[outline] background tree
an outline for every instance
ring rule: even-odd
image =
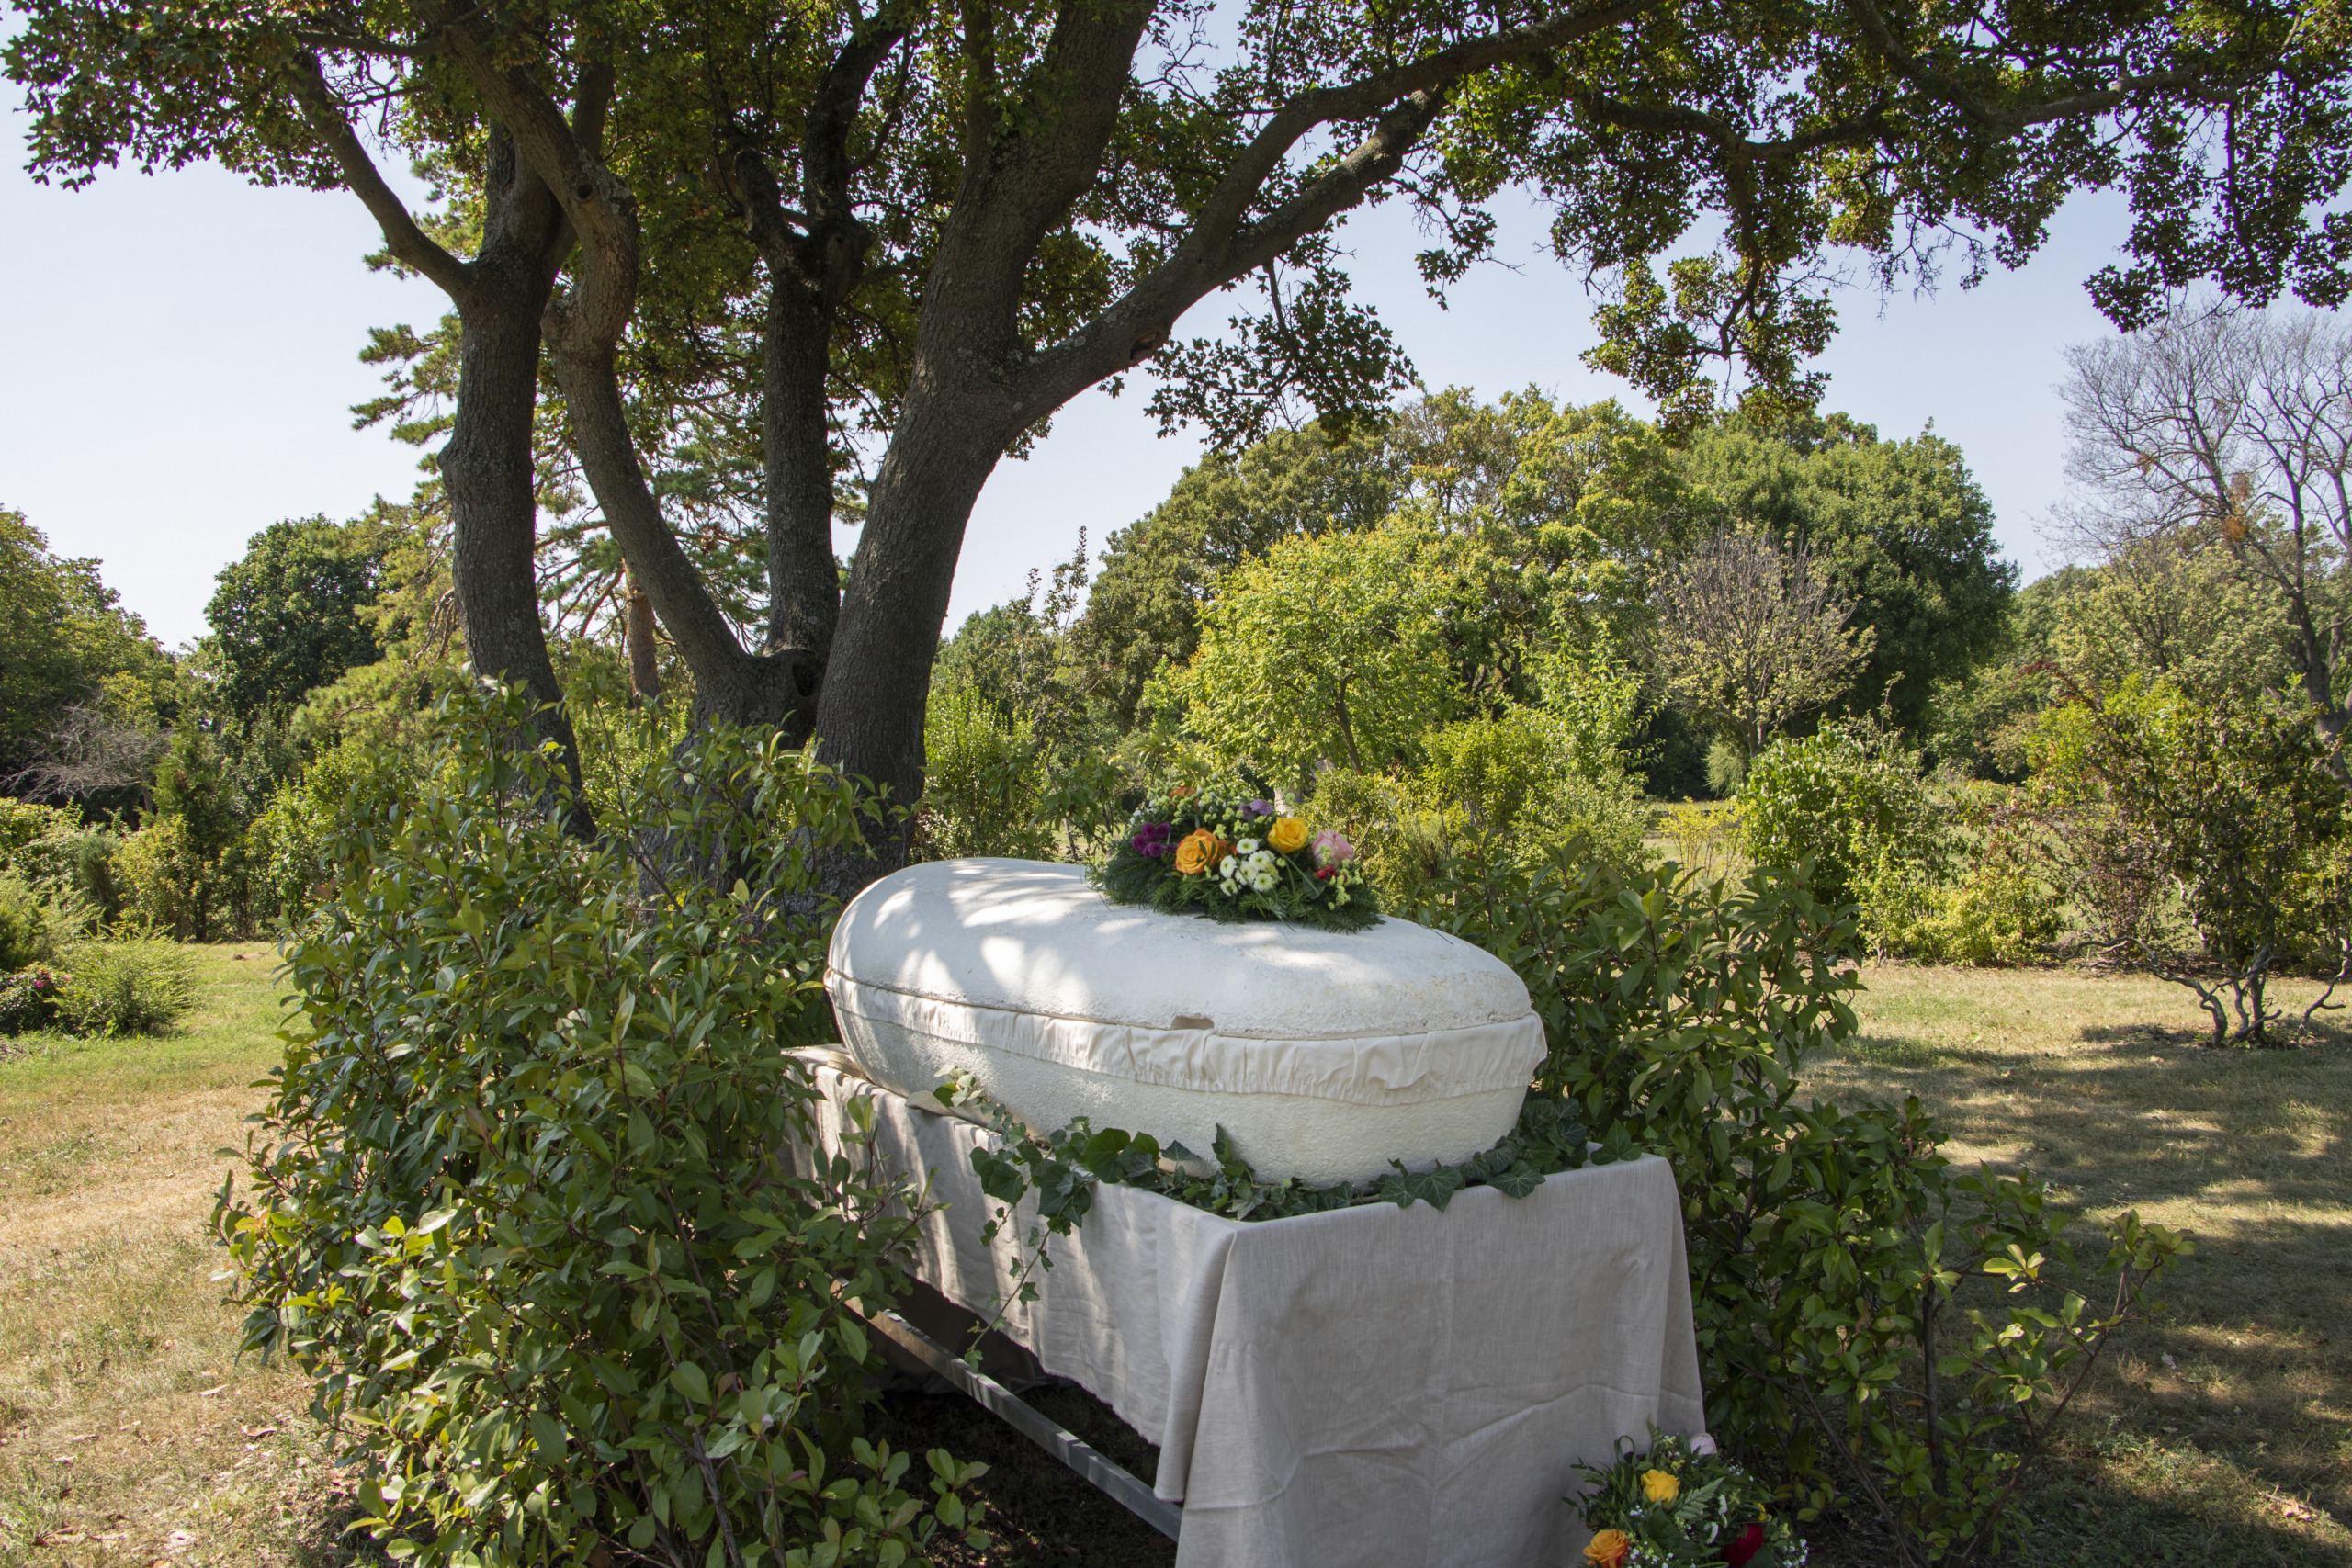
[[[1150,5],[632,13],[368,8],[221,11],[198,0],[17,0],[28,20],[7,49],[9,73],[30,88],[38,168],[79,178],[128,152],[149,166],[212,155],[261,178],[346,184],[369,203],[395,255],[448,289],[466,328],[456,421],[441,459],[458,524],[456,571],[475,660],[543,689],[552,683],[529,581],[529,418],[541,304],[573,447],[612,532],[715,716],[783,720],[904,800],[919,793],[928,671],[970,507],[995,464],[1078,392],[1149,365],[1166,379],[1154,409],[1239,442],[1294,403],[1347,423],[1401,383],[1405,367],[1378,323],[1349,304],[1330,229],[1363,200],[1408,192],[1439,223],[1421,269],[1439,287],[1487,254],[1496,227],[1486,205],[1510,186],[1543,191],[1563,257],[1616,278],[1593,363],[1627,375],[1682,426],[1737,393],[1759,417],[1805,408],[1819,389],[1802,364],[1827,342],[1832,252],[1859,249],[1886,286],[1928,270],[1951,235],[1974,270],[2030,254],[2073,188],[2122,184],[2134,208],[2129,263],[2093,280],[2103,309],[2136,325],[2166,288],[2207,274],[2236,298],[2343,299],[2352,270],[2324,216],[2346,180],[2342,45],[2272,4],[2054,13],[1888,15],[1868,0],[1753,11],[1629,0],[1566,12],[1248,8],[1231,47],[1195,50],[1193,20]],[[717,213],[740,223],[767,278],[759,379],[772,598],[765,647],[743,649],[663,517],[620,386],[623,343],[639,304],[747,298],[751,274],[702,245]],[[486,197],[480,246],[461,262],[389,194],[355,131],[362,107],[417,143],[458,149]],[[864,536],[845,593],[830,568],[834,414],[851,405],[875,411],[890,434],[865,492]],[[1235,318],[1225,339],[1176,342],[1177,321],[1207,295],[1248,281],[1269,295],[1265,316]],[[1675,254],[1693,228],[1722,237],[1712,253]],[[711,287],[648,289],[704,265]]]
[[[51,552],[46,536],[19,512],[0,508],[0,788],[14,794],[79,795],[124,783],[110,771],[104,781],[28,776],[25,770],[64,748],[111,751],[125,736],[150,737],[176,710],[177,692],[171,660],[137,615],[120,608],[116,592],[102,582],[96,559],[58,557]],[[152,753],[141,738],[140,775]]]
[[[1852,624],[1872,633],[1869,657],[1856,674],[1846,703],[1856,711],[1885,708],[1898,724],[1914,730],[1925,722],[1936,678],[1964,675],[2001,642],[2018,572],[2001,558],[1993,534],[1994,513],[1956,446],[1928,432],[1905,441],[1883,441],[1872,427],[1835,413],[1825,419],[1787,421],[1766,432],[1745,421],[1729,421],[1694,435],[1682,466],[1689,482],[1704,489],[1740,524],[1810,558],[1813,571],[1850,606]]]
[[[1363,433],[1336,443],[1317,424],[1299,432],[1279,431],[1231,456],[1213,451],[1180,477],[1167,500],[1140,520],[1108,536],[1102,566],[1073,633],[1071,654],[1120,733],[1133,728],[1146,685],[1163,660],[1180,665],[1192,657],[1199,641],[1199,615],[1228,572],[1287,537],[1369,529],[1392,511],[1401,477],[1386,442]]]
[[[2088,693],[2052,713],[2038,739],[2038,772],[2047,810],[2088,805],[2100,808],[2152,852],[2152,860],[2178,889],[2201,942],[2201,965],[2160,949],[2126,955],[2194,991],[2212,1020],[2211,1044],[2279,1044],[2272,1028],[2281,1016],[2267,998],[2268,980],[2303,948],[2318,947],[2332,968],[2344,953],[2344,912],[2324,883],[2341,842],[2346,788],[2325,765],[2328,746],[2300,710],[2270,699],[2224,693],[2201,700],[2167,682],[2133,678],[2110,694]]]
[[[1183,723],[1221,761],[1250,767],[1270,784],[1310,795],[1318,762],[1360,773],[1418,758],[1421,735],[1448,718],[1457,700],[1442,640],[1442,581],[1424,558],[1432,540],[1417,526],[1396,523],[1361,535],[1331,534],[1278,541],[1264,557],[1240,569],[1203,615],[1201,646],[1193,660],[1168,679],[1167,691]]]
[[[1118,731],[1131,729],[1144,684],[1163,660],[1181,665],[1197,647],[1199,613],[1232,569],[1286,537],[1364,530],[1400,512],[1452,542],[1447,566],[1460,580],[1448,644],[1465,691],[1499,683],[1529,697],[1524,655],[1555,633],[1554,610],[1574,600],[1579,637],[1608,641],[1639,620],[1647,581],[1713,514],[1683,480],[1657,428],[1609,402],[1564,409],[1532,389],[1484,405],[1466,390],[1453,389],[1418,400],[1383,425],[1333,444],[1317,430],[1276,433],[1229,458],[1214,453],[1181,479],[1166,502],[1131,528],[1115,532],[1072,642],[1072,659],[1087,671]]]
[[[245,554],[222,570],[205,614],[211,630],[206,645],[218,673],[217,699],[230,718],[247,726],[267,715],[282,716],[310,691],[334,682],[348,670],[375,662],[382,651],[369,615],[383,579],[384,542],[364,525],[340,525],[319,516],[271,525],[250,539]]]
[[[1650,658],[1670,695],[1698,716],[1721,727],[1751,760],[1794,717],[1822,708],[1844,694],[1873,646],[1870,627],[1848,629],[1852,609],[1816,572],[1808,558],[1754,536],[1727,532],[1706,543],[1660,588]]]
[[[2067,470],[2079,493],[2066,518],[2072,540],[2123,573],[2142,575],[2209,554],[2285,620],[2287,666],[2322,735],[2339,743],[2346,731],[2346,602],[2344,567],[2352,534],[2352,335],[2331,317],[2309,312],[2262,314],[2207,307],[2186,309],[2126,337],[2071,347],[2063,391],[2073,442]]]

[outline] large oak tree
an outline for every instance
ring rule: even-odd
[[[1626,375],[1678,422],[1696,420],[1734,387],[1759,415],[1807,406],[1819,383],[1804,366],[1834,330],[1826,280],[1856,255],[1889,287],[1956,253],[1967,271],[2023,261],[2071,191],[2120,185],[2135,211],[2123,261],[2090,280],[2110,317],[2136,325],[2194,278],[2253,301],[2288,292],[2332,307],[2352,288],[2352,219],[2328,210],[2346,182],[2345,51],[2331,15],[2267,0],[2061,6],[1983,0],[1888,11],[1875,0],[1260,0],[1222,10],[1191,0],[823,0],[787,7],[746,0],[499,0],[467,7],[399,0],[13,0],[24,17],[6,64],[31,95],[36,172],[75,180],[126,157],[149,167],[210,156],[257,178],[348,187],[369,206],[393,255],[450,293],[465,334],[455,422],[443,455],[469,650],[479,666],[555,694],[531,585],[530,421],[544,347],[582,467],[628,565],[693,669],[705,712],[820,735],[830,758],[909,798],[920,790],[926,678],[970,508],[995,465],[1080,390],[1146,369],[1161,378],[1157,412],[1240,439],[1290,398],[1340,425],[1396,386],[1402,361],[1378,323],[1348,302],[1331,232],[1367,200],[1410,199],[1431,220],[1423,271],[1441,288],[1486,254],[1496,197],[1531,189],[1552,206],[1559,255],[1611,281],[1595,362]],[[729,399],[757,411],[770,606],[748,647],[669,530],[654,482],[681,410]],[[478,190],[481,220],[460,246],[402,205],[372,160],[386,146],[433,152]],[[878,434],[854,572],[841,588],[829,546],[847,437],[860,423]],[[1240,284],[1265,299],[1216,340],[1177,336],[1188,310]]]

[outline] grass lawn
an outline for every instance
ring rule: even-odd
[[[2029,1496],[2033,1568],[2110,1568],[2165,1563],[2352,1564],[2352,1043],[2335,1032],[2299,1052],[2216,1054],[2195,1048],[2199,1018],[2186,992],[2156,982],[2046,971],[1980,972],[1878,967],[1869,971],[1862,1037],[1808,1075],[1824,1099],[1917,1092],[1943,1117],[1956,1158],[2031,1162],[2091,1221],[2126,1206],[2195,1233],[2199,1251],[2163,1290],[2170,1317],[2132,1333],[2099,1371],[2049,1479]],[[0,1565],[339,1564],[352,1478],[334,1470],[300,1378],[233,1359],[234,1330],[204,1224],[258,1093],[249,1086],[276,1061],[273,954],[255,943],[198,949],[203,1002],[189,1029],[166,1041],[31,1041],[0,1052]],[[999,1465],[978,1488],[999,1506],[1005,1540],[989,1565],[1166,1561],[1168,1551],[976,1409],[899,1395],[885,1419],[897,1441],[932,1440]]]
[[[2087,1265],[2104,1256],[2098,1223],[2126,1208],[2192,1234],[2197,1250],[2157,1291],[2169,1315],[2120,1335],[2068,1421],[2050,1478],[2028,1501],[2034,1531],[2021,1560],[2046,1568],[2203,1562],[2339,1565],[2352,1562],[2352,1041],[2334,1028],[2299,1050],[2220,1053],[2198,1046],[2204,1025],[2187,990],[2156,980],[2054,971],[1988,971],[1880,966],[1868,971],[1860,1035],[1842,1055],[1813,1063],[1808,1080],[1828,1100],[1917,1094],[1942,1120],[1954,1160],[2032,1165],[2080,1219],[2069,1235]],[[2305,1006],[2318,987],[2290,984],[2282,999]]]
[[[274,953],[260,943],[196,948],[201,998],[188,1027],[167,1040],[26,1040],[0,1049],[0,1568],[27,1564],[283,1564],[341,1562],[330,1519],[345,1510],[350,1479],[333,1472],[322,1435],[308,1418],[305,1380],[234,1358],[236,1318],[210,1277],[221,1265],[205,1225],[227,1163],[214,1151],[243,1143],[243,1119],[262,1099],[250,1086],[277,1061]]]

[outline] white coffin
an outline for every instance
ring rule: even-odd
[[[1372,1179],[1398,1159],[1413,1169],[1458,1161],[1491,1145],[1512,1127],[1545,1041],[1522,982],[1501,962],[1461,940],[1394,918],[1359,933],[1339,934],[1269,922],[1230,924],[1108,904],[1080,867],[1015,860],[969,859],[918,864],[871,885],[844,910],[830,948],[827,984],[848,1053],[876,1082],[914,1099],[962,1071],[1035,1131],[1053,1131],[1077,1116],[1207,1152],[1220,1124],[1261,1175],[1324,1183]]]

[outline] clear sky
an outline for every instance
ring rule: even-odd
[[[445,305],[430,284],[370,273],[360,259],[380,242],[353,197],[257,188],[209,166],[160,175],[109,174],[79,193],[38,186],[22,171],[25,119],[11,102],[0,128],[8,152],[0,199],[0,503],[24,511],[61,553],[99,557],[105,578],[168,644],[199,637],[215,575],[261,526],[284,517],[356,514],[376,493],[401,500],[415,483],[418,451],[351,426],[349,406],[380,390],[376,371],[356,359],[371,325],[431,323]],[[1929,424],[1959,445],[1996,507],[2001,545],[2031,578],[2046,568],[2037,525],[2062,491],[2063,433],[2054,392],[2064,345],[2110,332],[2080,288],[2124,232],[2120,201],[2090,197],[2069,206],[2034,264],[1967,293],[1844,299],[1826,404],[1903,437]],[[1361,296],[1378,304],[1430,387],[1466,386],[1487,397],[1531,384],[1576,402],[1628,394],[1623,384],[1582,367],[1590,308],[1578,278],[1539,253],[1543,223],[1524,210],[1505,223],[1501,265],[1474,273],[1442,311],[1424,296],[1410,260],[1422,243],[1401,207],[1364,214],[1346,231]],[[1082,525],[1093,545],[1154,506],[1200,448],[1184,437],[1161,440],[1135,388],[1121,400],[1092,392],[1066,409],[1030,460],[1002,464],[978,505],[947,622],[1019,592],[1027,569],[1067,558]],[[1234,301],[1220,296],[1179,325],[1187,336],[1220,328]]]

